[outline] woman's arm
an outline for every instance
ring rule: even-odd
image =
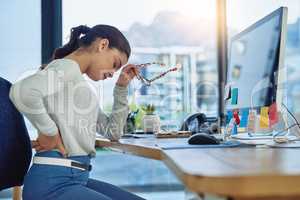
[[[128,105],[127,95],[128,91],[127,87],[124,87],[116,85],[114,89],[113,96],[114,94],[114,102],[112,112],[108,117],[100,108],[99,110],[97,124],[97,132],[101,134],[105,137],[109,139],[114,141],[119,140],[122,135],[124,125],[125,125],[129,110]]]
[[[33,143],[33,147],[37,150],[49,150],[54,148],[58,148],[63,153],[62,142],[59,134],[59,130],[56,124],[50,116],[44,103],[44,98],[45,98],[58,92],[63,88],[64,83],[68,82],[74,75],[74,67],[78,67],[75,65],[64,65],[57,63],[50,65],[46,70],[39,71],[34,74],[19,81],[12,85],[9,95],[10,98],[13,103],[20,112],[25,115],[32,124],[39,132],[39,136],[36,142]]]
[[[116,85],[114,89],[114,102],[112,112],[108,117],[100,109],[99,111],[97,123],[97,132],[101,134],[105,137],[109,139],[114,141],[119,140],[123,133],[123,129],[126,122],[129,110],[127,97],[128,91],[127,87],[130,81],[135,77],[138,72],[137,66],[130,64],[123,68]]]
[[[40,132],[48,136],[53,136],[58,133],[58,129],[54,121],[50,117],[48,113],[44,104],[43,99],[45,97],[51,93],[55,93],[58,89],[54,87],[50,87],[53,82],[49,79],[51,72],[40,71],[28,77],[13,84],[10,90],[9,96],[11,100],[19,111],[26,116],[35,128]]]

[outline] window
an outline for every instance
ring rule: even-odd
[[[64,42],[67,42],[72,27],[84,24],[91,26],[98,24],[109,24],[118,27],[128,38],[132,48],[132,55],[129,62],[136,64],[156,61],[157,62],[162,62],[171,67],[179,63],[182,65],[182,69],[175,73],[171,73],[153,84],[153,86],[149,87],[142,86],[140,82],[136,80],[131,83],[129,102],[132,110],[139,108],[144,104],[153,104],[156,108],[156,113],[160,115],[162,127],[178,129],[184,117],[191,113],[198,112],[203,112],[209,115],[216,115],[217,109],[217,78],[215,32],[215,11],[216,7],[214,1],[197,0],[179,1],[181,0],[149,1],[150,0],[101,1],[91,0],[86,3],[79,1],[64,0],[63,3],[63,34]],[[103,98],[100,101],[102,108],[109,113],[113,100],[112,89],[118,76],[117,74],[113,79],[104,81],[98,85],[95,83],[92,84],[100,89]],[[158,67],[152,66],[142,71],[147,77],[152,77],[162,70]],[[139,115],[143,115],[142,110]]]
[[[40,0],[34,0],[27,2],[14,0],[12,1],[6,0],[1,3],[0,21],[1,31],[0,46],[1,56],[0,69],[1,67],[0,76],[12,82],[14,82],[24,73],[29,70],[36,69],[40,66],[41,60],[41,9]]]

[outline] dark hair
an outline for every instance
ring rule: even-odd
[[[121,32],[121,31],[116,28],[112,26],[106,25],[97,25],[91,28],[87,26],[83,25],[81,25],[71,29],[71,33],[69,42],[63,46],[55,50],[53,55],[53,59],[57,59],[62,58],[68,55],[79,48],[80,47],[86,47],[90,45],[98,38],[104,38],[109,40],[109,47],[111,48],[115,48],[124,53],[128,56],[127,57],[128,59],[131,53],[131,49],[128,41],[125,37]]]

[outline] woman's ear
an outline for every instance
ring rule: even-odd
[[[100,39],[99,43],[98,44],[98,50],[97,48],[98,52],[105,50],[109,47],[109,40],[104,38],[105,39]]]

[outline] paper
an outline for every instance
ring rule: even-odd
[[[236,105],[238,102],[238,88],[233,88],[231,92],[231,103],[232,105]]]
[[[249,109],[244,108],[246,109],[241,109],[241,118],[240,127],[247,127],[248,122],[249,110]]]
[[[269,128],[269,117],[268,110],[269,112],[269,107],[261,107],[260,114],[260,128]]]
[[[271,128],[274,124],[278,123],[278,115],[276,102],[275,102],[270,106],[269,111],[269,122]]]

